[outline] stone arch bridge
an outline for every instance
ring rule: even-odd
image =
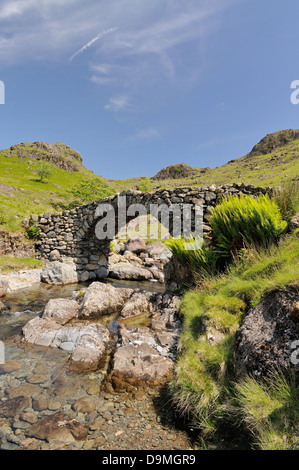
[[[142,206],[149,212],[153,206],[166,208],[179,207],[190,207],[191,226],[194,230],[195,212],[195,207],[203,206],[203,222],[206,223],[206,217],[213,207],[220,202],[222,198],[231,194],[237,195],[241,193],[256,196],[260,194],[272,194],[272,188],[264,188],[243,184],[239,184],[204,187],[192,187],[158,190],[149,194],[131,190],[77,207],[73,209],[57,213],[47,213],[40,215],[31,215],[29,222],[39,224],[41,231],[35,246],[36,257],[48,261],[69,258],[76,264],[76,268],[79,279],[97,278],[104,277],[103,273],[107,272],[108,259],[113,233],[108,233],[106,239],[99,239],[96,233],[96,228],[108,214],[97,208],[108,206],[112,208],[116,231],[120,228],[139,215],[138,209]],[[170,218],[169,233],[174,236],[174,218],[173,213],[169,211]],[[203,224],[204,233],[209,228]]]

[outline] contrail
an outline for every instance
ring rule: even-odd
[[[116,28],[111,28],[107,30],[105,30],[100,33],[94,38],[73,54],[69,60],[71,62],[75,57],[83,52],[87,49],[93,44],[105,35],[113,32],[117,30],[118,28],[114,27]]]

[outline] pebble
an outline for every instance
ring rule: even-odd
[[[31,424],[35,424],[33,423],[37,422],[38,418],[36,413],[24,412],[20,418],[23,421],[27,422]]]
[[[5,374],[13,372],[17,370],[21,367],[21,364],[19,362],[13,361],[8,361],[4,364],[0,364],[0,374]]]
[[[60,410],[62,408],[62,404],[58,401],[51,401],[50,403],[49,401],[48,408],[49,410],[54,411]]]

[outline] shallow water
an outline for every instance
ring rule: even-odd
[[[57,412],[64,412],[69,416],[87,426],[91,425],[87,438],[78,442],[56,442],[27,438],[27,430],[31,425],[24,420],[22,415],[2,421],[4,431],[0,437],[0,449],[14,450],[19,449],[55,449],[59,448],[76,449],[143,449],[190,449],[190,441],[184,429],[178,430],[173,424],[170,416],[173,412],[169,406],[163,407],[159,389],[146,392],[139,390],[135,396],[124,393],[117,394],[107,388],[107,376],[111,363],[111,359],[117,335],[117,325],[116,314],[103,317],[99,320],[109,328],[112,337],[112,341],[97,370],[79,371],[73,368],[69,360],[69,354],[57,348],[49,348],[23,343],[21,334],[22,328],[31,318],[41,314],[47,302],[54,298],[70,298],[73,292],[88,287],[87,283],[55,287],[42,284],[8,294],[4,300],[7,310],[0,314],[0,338],[5,344],[5,365],[0,367],[0,405],[13,396],[23,395],[29,398],[30,404],[26,411],[35,416],[38,421]],[[127,287],[157,292],[164,292],[164,286],[158,283],[122,281],[109,279],[104,281],[118,287]],[[93,400],[96,409],[92,412],[79,412],[74,410],[74,403],[81,398]],[[147,315],[141,315],[139,319],[133,318],[120,321],[133,326],[149,326],[149,319]],[[37,411],[34,407],[35,397],[43,397],[46,403],[45,408]],[[102,425],[98,428],[94,423],[100,420]]]
[[[42,283],[30,288],[21,289],[7,294],[4,300],[7,309],[2,313],[0,313],[0,340],[1,340],[20,333],[22,328],[28,321],[42,312],[46,304],[50,299],[59,298],[70,298],[73,291],[78,291],[88,287],[88,283],[73,284],[64,286],[52,286]],[[164,286],[159,283],[149,282],[123,281],[110,279],[106,279],[103,283],[108,283],[116,287],[122,287],[138,289],[155,292],[165,292]],[[103,323],[107,326],[113,318],[108,321],[108,318],[103,318]]]

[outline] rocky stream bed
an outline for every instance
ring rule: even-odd
[[[5,344],[5,363],[0,366],[0,448],[12,450],[43,450],[52,449],[93,450],[187,450],[192,448],[192,429],[181,422],[170,403],[164,383],[171,370],[177,345],[180,322],[176,316],[176,298],[164,293],[163,285],[146,282],[109,281],[56,287],[41,284],[6,294],[5,308],[0,315],[0,338]],[[94,331],[100,331],[104,347],[100,355],[86,357],[80,338],[85,338],[85,346],[99,350]],[[78,308],[77,314],[61,320],[59,307],[70,305]],[[108,291],[110,297],[103,313],[94,311],[98,296],[105,300]],[[57,344],[51,344],[52,327],[55,332],[54,338],[60,338]],[[123,300],[120,305],[111,304],[111,299],[117,303],[120,293]],[[127,369],[130,364],[135,365],[136,375]]]

